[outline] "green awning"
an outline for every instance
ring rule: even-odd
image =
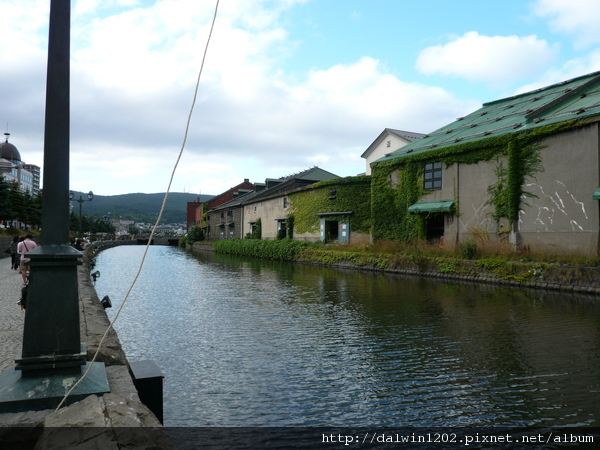
[[[419,202],[413,204],[408,208],[408,212],[415,213],[427,212],[450,211],[455,201],[451,200],[446,201]]]
[[[600,187],[598,187],[595,191],[593,195],[593,199],[596,200],[600,200]]]

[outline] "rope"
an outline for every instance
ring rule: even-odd
[[[118,318],[128,298],[140,275],[143,267],[150,244],[162,217],[174,177],[185,147],[189,130],[191,119],[197,98],[200,81],[204,66],[218,11],[219,0],[217,0],[215,6],[214,13],[210,29],[196,83],[193,99],[188,116],[182,145],[173,169],[170,178],[163,202],[157,219],[153,227],[138,270],[114,318],[109,325],[101,339],[93,358],[90,363],[88,368],[80,379],[65,395],[56,409],[57,412],[64,404],[67,398],[78,385],[85,379],[96,359],[108,333]]]

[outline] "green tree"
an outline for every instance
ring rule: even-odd
[[[204,240],[204,232],[202,228],[197,226],[198,225],[193,225],[189,230],[187,234],[187,242],[191,244],[195,242]]]
[[[38,191],[38,194],[33,197],[33,202],[32,209],[30,217],[30,224],[38,229],[41,227],[42,205],[42,193]]]
[[[114,228],[111,223],[105,220],[95,217],[91,222],[91,233],[113,233],[115,232]]]
[[[0,175],[0,220],[9,221],[14,218],[14,213],[12,207],[11,199],[10,194],[10,185],[6,181],[2,175]]]
[[[83,214],[81,218],[81,229],[82,233],[85,233],[90,232],[92,226],[90,218],[87,215]]]
[[[20,228],[20,222],[25,222],[27,214],[27,209],[24,195],[16,182],[11,182],[9,190],[9,197],[12,209],[13,217],[10,219],[17,222],[12,224],[17,228]]]
[[[251,239],[262,239],[262,223],[261,218],[258,218],[255,223],[251,235]]]
[[[73,232],[78,232],[79,228],[79,217],[72,210],[70,213],[69,225],[70,223],[70,231]]]
[[[135,237],[135,235],[139,234],[139,229],[133,225],[130,225],[128,229],[129,234],[134,235]]]
[[[34,198],[29,191],[22,192],[23,202],[23,213],[21,219],[26,225],[31,225],[34,219],[35,213],[35,207]]]

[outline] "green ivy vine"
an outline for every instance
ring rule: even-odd
[[[504,218],[512,222],[517,220],[523,198],[536,196],[522,189],[526,179],[533,177],[543,170],[541,151],[541,141],[549,136],[581,127],[587,124],[587,120],[574,120],[537,128],[527,131],[507,134],[422,152],[372,164],[372,235],[374,240],[384,240],[388,239],[409,242],[423,237],[425,218],[420,214],[409,214],[407,210],[409,206],[416,202],[427,192],[423,190],[422,181],[423,168],[426,163],[441,161],[448,167],[454,164],[474,164],[495,159],[498,161],[495,171],[497,181],[487,188],[491,199],[487,202],[494,207],[493,218],[498,221]],[[506,168],[501,161],[504,156],[508,160]]]
[[[294,233],[294,225],[295,221],[294,216],[291,214],[287,216],[286,221],[286,237],[290,239],[293,239]]]
[[[294,233],[318,233],[320,220],[316,214],[330,212],[353,211],[349,218],[351,229],[357,232],[369,233],[371,229],[371,176],[364,175],[360,176],[338,178],[317,182],[307,187],[290,194],[290,213],[293,217]]]
[[[246,235],[246,239],[258,239],[258,240],[262,239],[262,225],[261,220],[262,219],[258,218],[255,223],[252,232]]]

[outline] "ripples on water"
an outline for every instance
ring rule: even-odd
[[[457,285],[420,279],[227,257],[211,254],[194,257],[174,247],[151,247],[143,271],[115,327],[129,360],[155,359],[165,375],[165,426],[449,426],[472,425],[541,426],[573,424],[598,426],[600,371],[599,309],[591,298],[481,286]],[[102,275],[96,285],[99,296],[110,295],[114,307],[108,313],[112,319],[136,272],[144,247],[122,246],[100,253],[97,266]]]

